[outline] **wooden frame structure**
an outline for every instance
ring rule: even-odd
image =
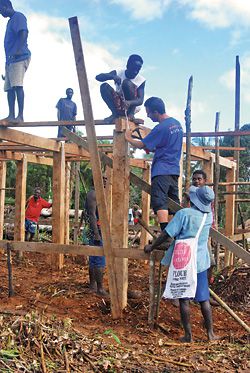
[[[0,151],[0,248],[7,249],[7,241],[2,241],[3,231],[3,218],[6,174],[6,161],[11,160],[17,162],[16,207],[15,232],[14,242],[10,242],[12,250],[41,252],[52,255],[52,265],[62,268],[63,264],[63,254],[106,255],[112,314],[113,318],[122,318],[122,311],[127,304],[128,270],[128,258],[139,259],[147,259],[148,255],[143,252],[142,247],[147,239],[147,234],[143,232],[141,250],[128,249],[128,220],[129,188],[130,181],[139,186],[143,192],[142,196],[143,218],[147,223],[149,219],[150,169],[149,163],[145,160],[130,159],[128,144],[125,139],[125,130],[127,125],[134,127],[134,123],[128,123],[125,118],[118,119],[115,124],[113,140],[113,155],[107,155],[111,148],[98,146],[95,130],[95,125],[102,125],[104,121],[94,121],[92,110],[87,77],[77,18],[73,17],[69,21],[85,121],[79,122],[86,127],[87,141],[80,137],[63,129],[72,143],[43,138],[9,128],[18,126],[1,123],[0,132]],[[102,230],[104,246],[99,248],[89,246],[69,245],[69,226],[68,222],[69,196],[69,163],[73,161],[90,160],[92,169]],[[28,162],[53,166],[53,216],[52,220],[53,234],[53,244],[24,242],[24,209],[26,197],[26,186],[27,166]],[[212,229],[211,236],[235,255],[250,264],[250,254],[244,250],[238,245],[217,231]],[[210,176],[215,160],[215,155],[199,147],[190,147],[191,159],[202,161],[204,167]],[[234,191],[235,175],[235,162],[226,158],[219,157],[219,164],[227,169],[227,175],[228,191]],[[233,223],[235,195],[231,194],[226,196],[226,207],[233,215],[227,214],[226,226],[225,231],[226,235],[232,237],[234,233]],[[112,181],[112,187],[105,193],[102,180],[101,161],[108,167],[107,173]],[[17,127],[63,125],[67,124],[64,121],[63,122],[23,123]],[[143,167],[143,180],[130,171],[130,166]],[[169,204],[171,208],[176,211],[182,207],[170,200]],[[156,260],[161,259],[162,253],[157,253]],[[186,151],[184,143],[183,151]],[[212,178],[208,181],[213,182]]]

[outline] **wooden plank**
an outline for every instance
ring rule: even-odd
[[[125,138],[125,131],[119,132],[115,129],[114,133],[113,152],[113,174],[112,197],[112,219],[111,226],[112,242],[113,246],[119,248],[126,247],[128,243],[128,219],[129,197],[129,154],[128,143]],[[122,258],[115,261],[115,265],[116,277],[118,292],[119,308],[124,309],[127,305],[128,274],[128,260]],[[126,121],[121,118],[117,120],[117,127],[124,128]]]
[[[81,148],[75,144],[69,143],[65,143],[65,153],[68,157],[69,153],[71,155],[76,155],[84,157],[89,157],[89,152]]]
[[[53,164],[53,195],[52,230],[52,239],[53,243],[59,243],[63,244],[65,239],[65,177],[65,158],[64,143],[62,142],[60,143],[61,151],[57,153],[54,153]],[[51,256],[52,262],[52,266],[57,268],[62,269],[64,261],[63,255],[59,254],[59,256],[55,255]]]
[[[230,195],[226,195],[225,198],[225,212],[226,210],[225,217],[225,232],[226,236],[232,236],[234,233],[234,229],[235,223],[234,225],[235,213],[235,196],[236,195],[232,194]],[[227,182],[235,182],[235,176],[236,170],[237,169],[233,168],[231,170],[227,168],[226,177]],[[226,250],[225,254],[224,265],[227,266],[229,265],[229,261],[230,259],[228,250]],[[235,190],[235,186],[233,185],[229,185],[225,188],[227,192],[234,192]]]
[[[78,120],[76,121],[49,121],[25,122],[15,123],[0,121],[0,126],[5,127],[14,128],[31,127],[54,127],[70,125],[75,126],[85,126],[85,121],[83,120]],[[115,125],[113,124],[109,124],[105,123],[103,119],[101,120],[95,120],[95,125]]]
[[[53,140],[37,136],[19,131],[7,128],[0,126],[0,139],[8,141],[13,141],[20,144],[23,144],[31,146],[38,148],[52,151],[57,152],[60,150],[60,144]]]
[[[49,255],[53,253],[60,254],[93,256],[97,256],[104,255],[104,249],[101,247],[92,246],[84,245],[67,245],[48,243],[28,242],[24,242],[10,241],[13,250],[16,251],[16,250],[24,252],[38,252]],[[141,260],[145,260],[149,259],[149,254],[145,254],[143,250],[136,249],[120,248],[115,254],[117,258],[125,258]],[[157,261],[161,260],[164,254],[164,251],[155,251],[155,257]],[[9,241],[1,240],[0,243],[0,249],[7,249],[7,244]]]
[[[79,217],[79,207],[80,189],[80,181],[79,177],[80,167],[80,162],[76,162],[75,171],[75,207],[74,226],[74,244],[77,244],[78,242],[78,235]]]
[[[47,158],[44,156],[27,154],[26,157],[26,159],[28,163],[32,163],[46,165],[52,166],[53,165],[53,161],[51,158]],[[4,152],[0,152],[0,159],[3,160],[8,160],[19,161],[23,159],[23,153],[14,153],[10,151],[6,151]]]
[[[77,17],[73,17],[69,19],[70,29],[75,59],[78,78],[86,126],[87,137],[89,146],[89,150],[95,188],[98,208],[101,223],[104,248],[104,251],[106,258],[108,274],[111,305],[111,309],[113,318],[120,318],[123,314],[118,302],[119,296],[117,285],[117,280],[115,271],[115,258],[113,254],[112,244],[109,224],[104,191],[100,159],[98,151],[95,129],[95,124],[93,116],[91,101],[85,64]]]
[[[24,154],[22,161],[17,162],[16,182],[15,197],[15,212],[14,235],[14,240],[20,241],[24,241],[25,237],[25,214],[26,194],[26,190],[27,168],[27,160]]]
[[[209,161],[203,161],[203,169],[207,176],[207,182],[209,183],[213,183],[214,169],[214,163],[212,158],[211,156]]]
[[[0,240],[4,239],[3,238],[3,234],[4,216],[5,196],[6,178],[6,162],[4,161],[0,161]]]
[[[64,233],[64,242],[65,244],[69,244],[69,232],[70,228],[69,219],[70,199],[70,181],[71,163],[69,162],[65,162],[65,216],[64,220],[65,224]]]
[[[149,226],[150,208],[150,195],[144,191],[142,191],[142,220],[145,221]],[[145,229],[142,229],[141,233],[140,242],[140,248],[143,249],[146,244],[147,244],[150,237],[148,233]],[[147,182],[148,183],[150,183],[151,179],[151,171],[149,163],[146,163],[147,167],[143,172],[143,180]]]
[[[247,149],[244,147],[232,147],[222,146],[218,146],[217,148],[218,150],[222,150],[239,151],[243,151]],[[215,150],[216,148],[216,146],[199,146],[199,148],[206,150]]]

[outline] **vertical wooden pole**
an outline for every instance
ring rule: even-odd
[[[183,145],[182,147],[182,151],[180,161],[180,175],[178,179],[178,183],[179,197],[180,203],[182,200],[182,196],[183,180],[183,176],[184,162],[184,158]]]
[[[66,162],[65,167],[65,223],[64,238],[64,242],[65,244],[69,244],[69,217],[70,199],[70,178],[71,168],[71,164],[70,162]]]
[[[212,157],[210,157],[210,160],[204,160],[203,163],[203,169],[204,171],[207,175],[207,183],[213,183],[214,171],[214,162]]]
[[[215,137],[215,156],[214,177],[214,191],[215,195],[214,206],[214,220],[216,229],[218,229],[218,195],[219,189],[220,169],[219,158],[220,154],[219,147],[219,137]],[[219,270],[220,262],[219,264],[220,256],[220,244],[216,243],[214,247],[215,249],[215,258],[217,270]],[[215,128],[215,132],[219,132],[220,113],[216,112]]]
[[[71,35],[74,52],[79,84],[84,114],[87,137],[89,147],[90,157],[93,175],[96,194],[97,202],[101,225],[102,234],[104,246],[104,252],[106,257],[108,273],[112,315],[114,319],[122,317],[122,310],[118,298],[119,297],[117,283],[117,276],[115,272],[115,258],[113,254],[113,249],[107,210],[103,184],[101,166],[96,137],[95,128],[89,89],[85,64],[77,16],[69,19]]]
[[[106,198],[107,208],[108,218],[111,223],[112,217],[112,194],[113,176],[113,169],[107,166],[105,171],[105,175],[107,178],[105,190],[105,194]]]
[[[188,88],[187,102],[186,104],[185,115],[186,135],[186,160],[185,181],[185,189],[187,192],[190,186],[191,170],[191,105],[192,93],[193,83],[193,79],[192,75],[189,79]]]
[[[24,241],[25,237],[25,215],[26,193],[26,189],[27,167],[27,160],[24,154],[22,161],[17,162],[16,184],[15,193],[15,212],[14,235],[14,241]],[[22,257],[21,253],[19,253],[19,257]]]
[[[0,161],[0,240],[4,239],[3,238],[3,233],[4,219],[4,215],[5,197],[6,177],[6,162],[4,161]]]
[[[235,131],[238,131],[240,128],[240,67],[239,56],[236,56],[235,77]],[[239,151],[234,151],[234,159],[236,162],[236,171],[235,180],[239,182]],[[236,147],[240,147],[240,137],[235,135],[234,140],[234,146]],[[238,208],[235,208],[235,228],[237,228],[238,218]],[[239,186],[235,186],[235,190],[237,193],[238,187]]]
[[[144,191],[142,191],[142,219],[148,226],[149,224],[150,210],[150,195]],[[150,184],[151,177],[151,173],[150,166],[148,162],[145,162],[145,167],[146,167],[143,171],[143,180]],[[140,248],[143,249],[146,244],[147,244],[149,239],[149,235],[147,231],[143,228],[141,232],[140,243]]]
[[[52,239],[53,243],[57,243],[64,244],[65,236],[65,155],[64,144],[65,143],[61,142],[61,147],[60,152],[54,152],[53,159],[53,196],[52,219]],[[64,257],[63,254],[52,254],[52,266],[59,269],[62,269],[64,261]]]
[[[225,206],[225,235],[227,236],[231,236],[234,234],[234,230],[235,208],[235,195],[233,194],[231,195],[226,195],[225,198],[226,201]],[[232,169],[227,169],[226,172],[226,181],[229,182],[235,182],[235,180],[236,170],[234,166]],[[227,266],[230,264],[230,253],[229,251],[225,249],[225,252],[224,265]],[[227,186],[226,187],[226,191],[229,192],[234,192],[235,190],[235,185],[229,185]]]
[[[78,242],[78,235],[79,217],[79,201],[80,193],[79,186],[80,188],[79,178],[80,166],[80,162],[76,162],[76,166],[75,171],[76,171],[75,180],[75,207],[74,226],[74,244],[77,244]]]
[[[112,225],[111,223],[112,241],[114,246],[117,250],[120,248],[127,247],[128,243],[128,219],[129,197],[129,175],[130,171],[129,164],[129,160],[128,143],[125,139],[125,131],[123,130],[119,131],[119,128],[125,128],[126,124],[125,119],[118,119],[116,122],[116,130],[114,131],[113,144],[113,175],[112,198]],[[127,306],[128,271],[128,258],[116,258],[115,266],[117,275],[117,281],[119,305],[122,310]]]

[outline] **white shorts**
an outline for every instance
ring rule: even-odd
[[[30,58],[29,58],[22,61],[17,62],[6,65],[5,70],[5,78],[4,91],[7,91],[14,87],[18,87],[23,86],[23,82],[25,73],[28,68],[30,62]]]

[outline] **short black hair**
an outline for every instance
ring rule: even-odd
[[[142,64],[143,64],[143,60],[142,57],[136,54],[131,54],[133,55],[130,55],[128,59],[127,64],[132,63],[136,61],[138,61]]]
[[[72,88],[68,88],[67,87],[66,92],[69,90],[72,90],[74,92]],[[0,0],[0,1],[1,1],[2,0]]]
[[[11,7],[12,9],[12,4],[10,0],[0,0],[0,5],[8,7]]]
[[[207,174],[202,170],[195,170],[192,175],[192,176],[197,174],[201,174],[206,181],[207,179]]]
[[[165,105],[162,99],[157,97],[150,97],[145,101],[144,106],[147,108],[149,108],[150,112],[156,112],[156,111],[160,114],[164,114],[165,112]]]

